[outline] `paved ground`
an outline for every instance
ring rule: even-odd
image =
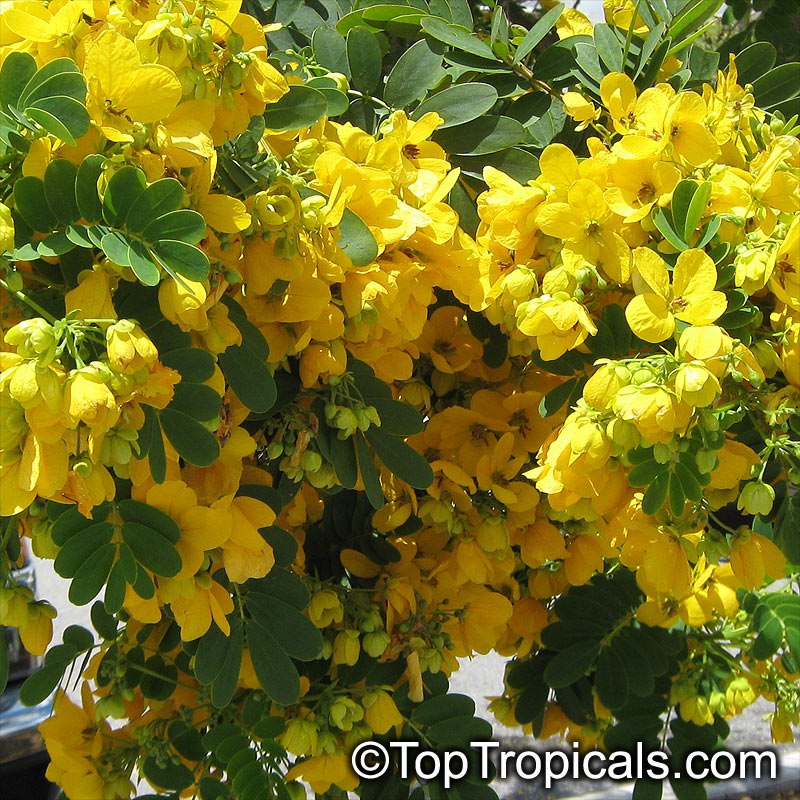
[[[520,731],[497,724],[487,710],[490,697],[501,694],[504,659],[494,654],[463,661],[461,670],[452,678],[452,691],[470,695],[475,700],[479,714],[493,722],[495,738],[501,742],[504,749],[517,751],[534,749],[542,752],[557,745],[555,741],[541,742],[520,735]],[[549,791],[534,783],[511,779],[494,784],[502,800],[567,800],[574,797],[583,800],[628,800],[632,794],[630,785],[601,784],[589,782],[561,781]],[[782,771],[779,781],[741,784],[730,781],[712,787],[711,796],[717,800],[735,800],[739,798],[787,796],[787,792],[800,786],[800,751],[792,746],[780,748],[779,755]],[[53,603],[60,610],[55,625],[54,642],[60,642],[63,629],[70,624],[88,624],[88,607],[75,608],[68,601],[68,583],[53,572],[52,562],[37,562],[37,573],[40,595]],[[740,717],[732,721],[731,749],[761,749],[771,746],[768,724],[763,719],[769,708],[765,702],[750,708]],[[663,800],[673,800],[674,796],[666,789]]]

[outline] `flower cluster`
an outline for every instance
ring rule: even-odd
[[[98,641],[73,629],[39,681],[50,693],[71,661],[85,657],[80,708],[61,692],[42,732],[52,760],[48,775],[74,799],[129,798],[138,775],[155,787],[206,797],[252,785],[267,796],[278,782],[306,780],[318,794],[359,787],[345,754],[373,735],[443,736],[441,713],[417,713],[464,658],[496,651],[510,658],[505,694],[492,705],[499,719],[594,746],[612,743],[632,697],[651,699],[657,725],[675,718],[702,728],[739,713],[761,695],[773,702],[772,737],[785,740],[798,720],[795,545],[800,459],[800,149],[792,125],[757,108],[749,87],[739,85],[735,59],[699,92],[660,82],[641,91],[623,72],[605,74],[595,94],[576,88],[559,98],[583,135],[581,150],[550,143],[526,182],[484,165],[482,191],[463,177],[475,165],[446,152],[447,112],[385,108],[374,124],[308,116],[303,97],[370,99],[308,52],[268,56],[263,26],[236,2],[21,1],[2,5],[2,67],[24,78],[5,132],[0,221],[2,317],[0,321],[0,624],[16,627],[32,654],[46,651],[55,611],[15,582],[12,570],[21,535],[71,583],[71,600],[90,603]],[[647,32],[632,3],[608,7],[613,25]],[[585,29],[580,15],[563,12],[556,28],[562,40]],[[36,105],[57,82],[64,122]],[[644,660],[626,674],[621,653]],[[771,594],[761,590],[787,576],[787,586]],[[622,691],[607,674],[631,675]],[[463,208],[474,199],[474,226]]]

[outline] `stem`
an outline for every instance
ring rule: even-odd
[[[21,291],[14,291],[10,289],[6,281],[0,278],[0,286],[6,290],[11,295],[28,306],[35,311],[42,317],[52,324],[56,322],[56,318],[40,306]]]
[[[365,94],[353,89],[351,89],[346,93],[372,102],[381,107],[386,109],[388,111],[392,111],[391,107],[378,98],[372,96],[368,94]]]

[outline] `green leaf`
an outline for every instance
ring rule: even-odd
[[[169,724],[167,732],[170,743],[181,756],[193,761],[200,761],[206,756],[207,752],[202,743],[202,738],[200,732],[195,728],[190,726],[185,722],[181,720],[175,720]]]
[[[724,0],[690,0],[673,19],[669,26],[669,33],[674,41],[679,42],[701,26],[707,20],[711,19],[723,4]]]
[[[181,383],[174,387],[174,393],[173,398],[168,407],[184,413],[201,422],[213,420],[219,416],[221,408],[222,398],[214,389],[206,385],[182,381]]]
[[[86,99],[86,87],[76,63],[71,58],[62,57],[49,62],[39,69],[29,80],[20,94],[17,102],[20,108],[25,108],[27,104],[33,102],[37,99],[54,94],[61,94],[71,96],[78,100]]]
[[[175,764],[171,761],[156,761],[155,756],[147,756],[142,763],[142,772],[146,780],[154,787],[170,790],[180,791],[191,785],[193,781],[192,772],[182,763]]]
[[[366,432],[366,437],[369,443],[383,464],[399,478],[415,488],[426,489],[433,481],[433,472],[427,460],[408,445],[400,438],[382,431],[372,425]]]
[[[101,240],[101,244],[103,251],[111,261],[121,266],[132,266],[129,255],[132,243],[132,241],[123,233],[115,229],[104,234]]]
[[[255,622],[270,632],[281,647],[288,655],[302,661],[314,660],[320,655],[323,644],[322,635],[313,623],[293,606],[278,598],[265,595],[252,591],[247,594],[245,600],[248,610]]]
[[[677,185],[673,191],[671,202],[671,228],[682,238],[685,229],[690,206],[695,194],[699,188],[699,184],[693,180],[681,180]],[[684,241],[688,241],[687,237]]]
[[[275,563],[281,567],[290,567],[296,559],[298,548],[298,543],[294,536],[287,531],[277,526],[270,526],[259,529],[259,533],[272,548],[275,558]]]
[[[235,694],[239,677],[243,655],[243,626],[239,619],[234,618],[230,620],[231,631],[225,642],[225,657],[222,667],[211,686],[211,699],[215,707],[222,708],[229,706]]]
[[[110,523],[105,522],[93,524],[82,530],[76,535],[71,537],[60,550],[54,561],[54,568],[59,575],[66,578],[72,578],[91,554],[102,546],[110,542],[113,535],[114,529]]]
[[[178,674],[177,668],[172,664],[166,663],[160,654],[154,654],[145,660],[142,666],[149,671],[142,674],[140,685],[144,698],[160,701],[168,699],[175,691]]]
[[[382,56],[380,46],[374,34],[364,26],[357,26],[348,31],[346,39],[346,50],[352,83],[357,90],[369,95],[378,85],[381,75]]]
[[[421,20],[421,26],[425,33],[437,40],[456,49],[471,53],[480,57],[492,60],[497,59],[489,46],[472,34],[469,29],[448,23],[436,17],[426,17]]]
[[[66,663],[46,665],[28,677],[20,688],[19,699],[22,704],[29,707],[43,703],[54,691],[63,677]]]
[[[417,121],[424,113],[435,112],[444,119],[444,123],[436,130],[440,130],[471,121],[487,113],[498,100],[498,94],[496,89],[488,84],[476,82],[471,82],[467,84],[458,84],[445,89],[431,96],[417,107],[411,116]]]
[[[193,245],[182,241],[165,239],[167,240],[160,240],[153,245],[152,253],[165,269],[193,281],[202,281],[206,279],[210,271],[210,264],[208,258],[204,252]]]
[[[654,460],[647,460],[634,466],[628,476],[628,483],[635,488],[641,488],[649,486],[656,476],[665,470],[665,465],[660,464]]]
[[[680,252],[682,252],[688,249],[688,244],[676,233],[665,214],[664,209],[658,208],[652,215],[653,222],[668,242]]]
[[[191,244],[196,244],[202,240],[206,231],[206,224],[202,215],[195,211],[187,209],[181,209],[168,212],[149,223],[145,228],[142,234],[145,240],[153,243],[156,248],[161,240],[177,240]]]
[[[98,190],[98,181],[102,173],[102,169],[106,159],[101,154],[94,154],[86,157],[78,168],[75,191],[78,208],[82,217],[89,223],[98,222],[102,217],[102,203]]]
[[[55,217],[64,225],[69,225],[78,220],[80,216],[75,194],[75,187],[77,175],[77,167],[66,159],[56,159],[49,164],[45,172],[44,181],[44,189],[48,204]]]
[[[106,612],[101,601],[98,601],[93,604],[91,611],[91,619],[93,627],[102,638],[108,641],[114,640],[117,632],[117,620],[110,614]]]
[[[173,409],[167,408],[160,411],[159,420],[164,433],[183,459],[194,466],[203,467],[209,466],[215,462],[219,455],[219,445],[213,434],[189,416]]]
[[[339,236],[337,244],[351,260],[354,266],[358,267],[367,266],[376,260],[378,253],[378,246],[374,236],[367,225],[353,212],[346,208],[339,225]]]
[[[471,122],[451,128],[435,134],[436,141],[449,153],[460,155],[480,155],[497,152],[514,146],[524,141],[526,137],[525,129],[518,121],[509,117],[487,115]]]
[[[653,54],[663,39],[666,28],[665,23],[660,23],[652,28],[642,44],[635,71],[633,77],[634,80],[638,79],[647,66]]]
[[[349,100],[348,96],[334,87],[315,87],[325,96],[327,103],[327,108],[325,116],[329,118],[340,116],[346,112],[349,106]]]
[[[284,131],[293,130],[310,126],[314,124],[326,114],[328,106],[325,96],[317,90],[303,85],[292,85],[287,93],[274,103],[268,104],[263,115],[267,129],[274,131]]]
[[[603,23],[599,23],[594,26],[593,34],[596,48],[599,58],[607,68],[609,72],[623,72],[623,55],[622,46],[614,30],[610,25]]]
[[[663,506],[666,501],[669,488],[669,472],[665,470],[656,476],[644,494],[642,502],[642,509],[646,514],[653,515],[657,513]]]
[[[166,454],[158,416],[151,407],[144,406],[145,422],[139,433],[137,444],[139,451],[138,458],[148,457],[151,474],[157,483],[163,483],[166,476]]]
[[[181,208],[185,195],[185,190],[181,183],[173,178],[162,178],[149,185],[133,204],[129,210],[125,220],[125,225],[128,230],[136,232],[141,232],[151,223],[169,213],[174,212]],[[172,236],[171,238],[185,238]]]
[[[385,505],[385,499],[379,478],[378,472],[371,454],[362,433],[358,432],[355,438],[356,451],[359,468],[366,494],[371,506],[375,509],[380,509]]]
[[[761,108],[768,109],[782,102],[800,95],[800,62],[791,62],[780,65],[753,81],[753,92],[757,105]]]
[[[305,609],[309,603],[310,597],[309,592],[302,580],[293,573],[281,568],[273,568],[265,578],[255,580],[248,584],[253,590],[281,599],[289,603],[299,610]]]
[[[403,436],[407,436],[422,432],[424,425],[422,416],[418,411],[407,404],[399,401],[375,398],[370,398],[368,403],[376,408],[381,420],[380,429],[387,433]]]
[[[211,685],[221,673],[224,667],[227,654],[228,637],[213,622],[207,632],[200,638],[194,658],[193,672],[196,677],[203,685]]]
[[[159,532],[141,523],[132,521],[123,523],[122,530],[122,535],[125,542],[130,548],[139,563],[158,576],[167,577],[174,577],[180,571],[182,564],[180,556],[172,543]]]
[[[497,44],[505,47],[504,54],[508,52],[507,48],[509,41],[509,22],[504,10],[501,6],[496,6],[492,13],[491,21],[490,42],[493,47]]]
[[[32,176],[25,176],[15,180],[13,192],[14,207],[28,225],[35,231],[48,232],[57,227],[58,223],[47,202],[43,180]]]
[[[457,156],[451,157],[451,165],[460,167],[462,173],[482,181],[482,173],[485,166],[493,166],[518,182],[524,185],[539,174],[538,159],[531,153],[516,146],[499,152],[482,156]]]
[[[545,418],[552,416],[559,411],[570,398],[577,385],[577,380],[574,378],[570,378],[550,391],[541,398],[538,411],[540,415]]]
[[[103,218],[108,225],[121,226],[133,204],[145,190],[147,184],[143,171],[127,164],[113,174],[107,185],[103,200]]]
[[[67,541],[80,532],[88,528],[94,524],[93,519],[84,517],[78,510],[76,506],[72,506],[59,515],[54,522],[51,531],[51,536],[55,544],[62,547]]]
[[[685,493],[681,482],[679,478],[670,471],[668,492],[669,506],[673,517],[680,517],[683,513],[685,505],[686,499]]]
[[[28,117],[36,122],[49,133],[64,141],[68,145],[75,146],[77,140],[88,132],[90,124],[90,117],[85,107],[80,101],[68,96],[54,96],[38,100],[31,106],[26,108],[25,112]]]
[[[109,543],[102,546],[90,554],[80,567],[76,571],[69,589],[69,601],[78,606],[84,605],[94,599],[101,590],[106,582],[116,554],[117,548],[116,543]]]
[[[0,107],[18,106],[20,96],[28,83],[35,74],[37,69],[35,59],[29,53],[11,51],[4,60],[0,69]]]
[[[659,780],[644,778],[640,778],[635,781],[633,794],[630,800],[662,800],[663,792],[663,781]]]
[[[277,396],[277,391],[273,377],[263,360],[257,357],[250,348],[243,344],[229,346],[218,358],[220,366],[230,387],[239,400],[252,411],[259,413],[265,413],[273,407]]]
[[[518,46],[514,55],[513,63],[517,63],[525,58],[545,37],[555,25],[564,8],[564,3],[558,3],[541,16],[528,32]]]
[[[571,685],[584,675],[595,663],[600,649],[600,642],[596,639],[584,639],[583,641],[577,642],[554,656],[550,661],[544,671],[544,679],[551,688],[563,688]]]
[[[215,366],[214,357],[207,351],[191,347],[189,348],[181,348],[160,354],[160,360],[162,364],[176,370],[180,373],[183,380],[195,383],[202,383],[208,380],[213,376]]]
[[[474,701],[467,695],[453,693],[436,696],[426,700],[413,708],[411,719],[417,724],[428,726],[450,719],[461,717],[473,717],[476,710]]]
[[[145,286],[157,286],[161,279],[161,273],[158,266],[153,260],[149,252],[142,243],[126,238],[128,246],[126,257],[137,279]]]
[[[319,27],[313,33],[311,43],[313,54],[318,63],[330,71],[340,73],[350,77],[346,51],[346,41],[340,33],[331,28]]]
[[[470,741],[477,740],[485,741],[492,736],[492,727],[487,721],[473,716],[461,716],[434,723],[427,731],[427,736],[434,742],[444,747],[455,748],[469,746]]]
[[[384,101],[393,108],[403,109],[423,97],[428,90],[435,86],[443,73],[441,69],[442,57],[439,47],[426,40],[419,40],[401,55],[388,75],[383,94]]]
[[[51,257],[63,255],[73,250],[75,246],[69,239],[64,232],[60,231],[39,242],[37,246],[37,252],[40,256]]]
[[[595,688],[602,703],[612,710],[622,707],[627,702],[629,695],[628,679],[624,663],[613,646],[608,646],[600,652],[596,665]]]
[[[354,443],[352,437],[341,439],[334,432],[330,439],[330,456],[338,478],[342,486],[349,489],[354,488],[357,481],[358,471]]]
[[[765,41],[757,41],[736,55],[736,64],[738,75],[738,82],[743,86],[756,80],[769,71],[775,64],[777,57],[777,51],[772,43]]]
[[[292,660],[282,649],[271,632],[251,619],[245,623],[247,642],[256,675],[262,687],[272,700],[280,705],[288,706],[296,702],[300,693],[300,683],[299,674]]]

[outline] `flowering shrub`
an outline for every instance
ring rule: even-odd
[[[140,776],[165,797],[303,797],[299,779],[327,797],[423,797],[397,774],[360,786],[347,755],[364,738],[401,736],[448,748],[490,736],[470,699],[446,693],[457,658],[496,651],[509,657],[505,694],[491,705],[501,722],[611,750],[664,743],[673,754],[724,742],[728,719],[765,696],[774,740],[785,741],[798,721],[800,510],[800,160],[797,63],[775,65],[775,50],[762,41],[725,61],[699,43],[718,2],[608,4],[604,25],[552,3],[529,31],[509,22],[498,6],[476,31],[466,2],[260,4],[226,0],[142,3],[125,0],[3,3],[0,83],[2,315],[0,347],[0,617],[45,664],[21,689],[25,702],[40,702],[70,675],[80,681],[80,699],[59,689],[54,714],[41,728],[52,761],[47,773],[72,800],[131,798]],[[48,651],[55,609],[13,581],[22,536],[69,581],[72,602],[91,606],[93,632],[72,625]],[[475,776],[448,790],[431,781],[424,796],[490,798],[495,793]],[[675,782],[679,797],[697,797],[699,786]]]

